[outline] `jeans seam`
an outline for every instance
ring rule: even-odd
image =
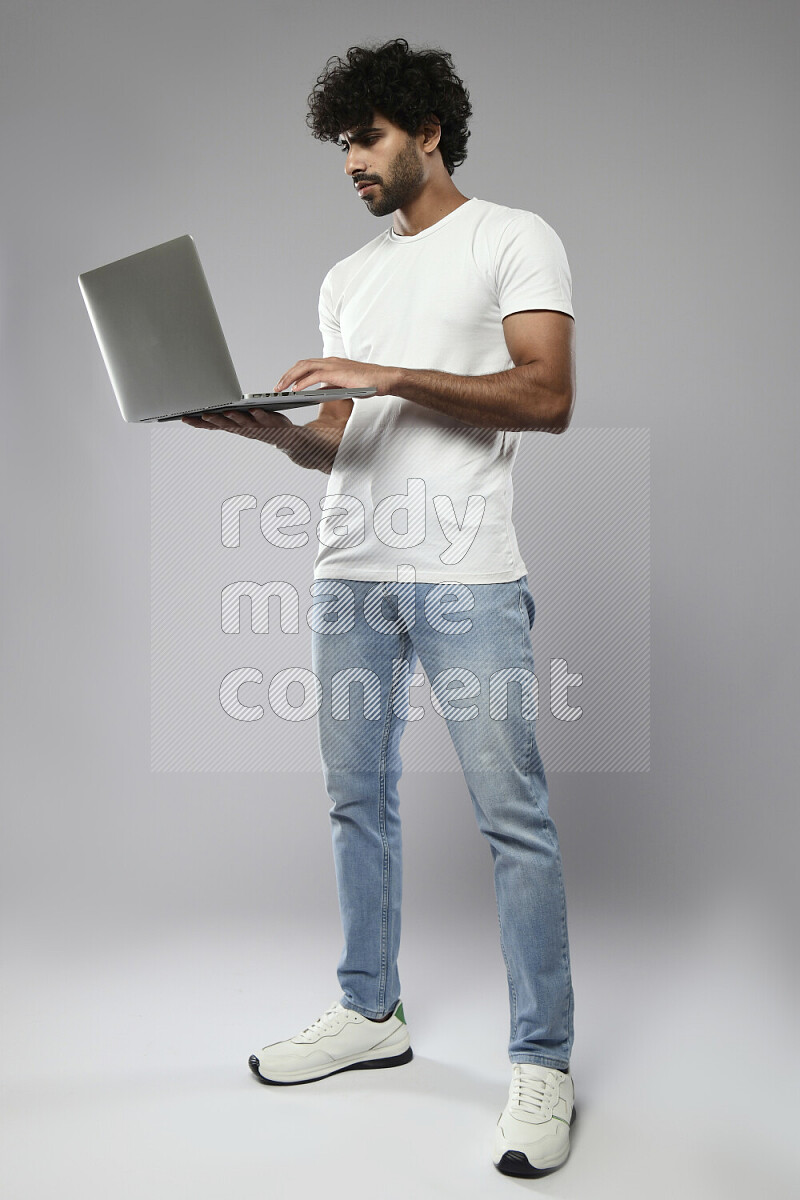
[[[341,1002],[343,1006],[371,1020],[379,1020],[388,1015],[380,1010],[374,1010],[366,1009],[351,1002],[346,993],[343,993],[343,998]]]
[[[566,1011],[564,1021],[564,1026],[570,1054],[573,1046],[573,1030],[572,1013],[574,1002],[574,994],[571,976],[571,966],[568,941],[565,882],[563,874],[563,864],[559,847],[559,867],[561,902],[562,950],[562,968],[564,976],[569,982],[566,1000]]]
[[[569,1063],[564,1064],[558,1063],[552,1057],[529,1054],[527,1055],[519,1055],[509,1056],[511,1063],[527,1063],[540,1065],[565,1072],[569,1071]]]
[[[390,685],[387,703],[387,714],[383,732],[379,764],[380,791],[379,814],[379,826],[383,851],[381,934],[381,967],[378,991],[378,1002],[382,1010],[385,1006],[385,995],[388,966],[388,947],[389,935],[388,928],[390,901],[390,850],[386,827],[386,762],[391,733],[394,698],[393,680]],[[405,637],[400,633],[400,653],[403,655]]]
[[[527,744],[525,756],[523,762],[523,771],[526,775],[530,774],[533,760],[533,746],[534,742],[533,729],[534,721],[525,721],[527,728]],[[523,600],[521,578],[517,581],[518,589],[518,603],[522,624],[523,648],[521,662],[525,662],[525,647],[526,637],[524,627],[527,611],[524,607]],[[527,647],[530,651],[530,629],[529,627]]]
[[[381,965],[378,992],[378,1004],[382,1009],[384,1005],[387,969],[390,855],[386,828],[386,754],[391,723],[391,688],[390,691],[386,721],[384,726],[379,765],[380,793],[379,806],[379,827],[383,849],[381,929],[380,950]]]
[[[500,914],[499,901],[496,896],[496,902],[501,949],[505,963],[511,999],[511,1023],[510,1040],[513,1042],[516,1037],[517,1027],[517,1000],[516,991],[503,938],[502,925]]]

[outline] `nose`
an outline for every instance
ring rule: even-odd
[[[351,146],[348,151],[345,160],[345,172],[349,177],[356,173],[363,173],[365,169],[363,156],[363,152],[359,152],[358,149]]]

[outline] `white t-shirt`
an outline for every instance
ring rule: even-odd
[[[513,581],[526,573],[512,522],[512,471],[521,433],[471,425],[407,399],[389,395],[355,399],[323,498],[314,577],[383,581],[490,583]],[[573,316],[571,275],[564,247],[556,232],[537,214],[473,198],[415,236],[397,236],[391,226],[359,250],[335,264],[323,280],[318,305],[324,355],[399,367],[437,370],[471,377],[513,369],[501,322],[506,315],[528,309],[555,309]]]

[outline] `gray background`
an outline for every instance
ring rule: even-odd
[[[0,111],[2,115],[3,687],[6,1190],[17,1197],[129,1195],[313,1195],[321,1170],[327,1196],[484,1195],[516,1187],[490,1167],[491,1135],[508,1090],[506,982],[497,934],[489,850],[476,829],[465,784],[458,773],[403,778],[405,906],[400,971],[416,1059],[401,1071],[352,1073],[304,1088],[259,1088],[246,1071],[248,1053],[311,1022],[335,997],[340,935],[324,788],[314,773],[150,773],[150,432],[121,422],[77,287],[77,272],[189,230],[196,236],[245,391],[269,387],[297,358],[320,353],[315,302],[323,270],[379,232],[344,177],[340,151],[314,142],[304,125],[305,99],[326,58],[358,42],[399,36],[450,50],[475,106],[468,160],[454,177],[461,192],[539,212],[562,236],[572,267],[578,343],[577,426],[650,429],[652,477],[652,763],[649,773],[550,773],[551,805],[564,852],[576,997],[573,1072],[581,1115],[568,1165],[530,1190],[569,1197],[672,1196],[677,1179],[687,1196],[789,1195],[798,1057],[793,919],[796,906],[795,514],[797,265],[797,6],[789,3],[405,3],[176,3],[3,3],[0,19]],[[522,471],[515,476],[515,510],[524,522],[530,498]]]

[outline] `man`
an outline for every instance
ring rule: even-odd
[[[377,218],[392,214],[392,224],[360,250],[332,266],[321,285],[319,308],[324,357],[299,360],[276,382],[275,391],[308,386],[376,387],[377,396],[321,403],[317,420],[298,427],[282,413],[236,411],[184,419],[195,427],[223,429],[276,445],[300,465],[330,473],[311,593],[328,597],[327,616],[312,623],[312,666],[323,687],[318,736],[330,808],[337,884],[345,943],[337,971],[343,995],[301,1034],[266,1046],[250,1059],[251,1070],[266,1084],[306,1083],[343,1070],[397,1066],[412,1058],[397,969],[401,909],[400,739],[406,720],[420,718],[407,697],[418,657],[432,682],[432,699],[454,742],[482,831],[491,845],[502,949],[508,972],[513,1076],[507,1105],[496,1124],[493,1162],[506,1174],[537,1175],[560,1166],[567,1158],[574,1105],[569,1060],[573,1042],[573,1001],[561,856],[534,732],[532,629],[535,609],[511,519],[511,472],[522,430],[561,433],[570,422],[575,386],[571,278],[563,245],[553,229],[534,213],[464,196],[451,179],[466,154],[469,96],[444,51],[412,51],[403,38],[378,47],[352,47],[345,60],[330,60],[309,99],[313,136],[337,143],[345,153],[345,172],[362,204]],[[350,705],[351,682],[362,685],[363,704]]]

